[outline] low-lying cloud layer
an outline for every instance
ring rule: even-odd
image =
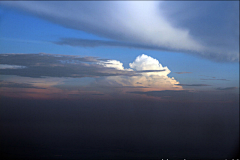
[[[152,2],[143,1],[139,2],[135,1],[119,1],[105,2],[101,1],[97,2],[91,2],[75,1],[67,2],[61,1],[57,2],[41,1],[19,1],[17,2],[1,2],[2,5],[22,10],[47,20],[61,25],[65,27],[80,30],[110,39],[109,41],[91,40],[77,39],[73,39],[69,37],[61,37],[64,39],[54,43],[61,44],[65,44],[75,46],[91,47],[102,46],[111,46],[130,47],[176,51],[194,54],[216,61],[220,61],[239,62],[239,10],[238,6],[239,2],[180,2],[150,1]],[[204,7],[204,12],[201,11]]]
[[[158,61],[149,56],[145,55],[138,56],[134,62],[129,64],[131,68],[125,69],[124,68],[122,63],[116,60],[99,59],[94,57],[81,57],[77,56],[57,55],[41,53],[39,54],[1,54],[0,57],[1,66],[0,67],[0,73],[3,75],[14,75],[39,78],[44,77],[71,77],[76,78],[87,77],[110,76],[121,76],[119,75],[128,76],[155,75],[159,75],[166,76],[171,72],[167,67],[163,67]]]
[[[97,96],[105,93],[112,94],[120,94],[132,91],[141,91],[164,90],[182,90],[182,86],[178,85],[180,83],[172,77],[168,77],[168,75],[171,71],[167,67],[163,67],[158,60],[144,54],[137,57],[133,62],[129,64],[129,68],[124,68],[122,62],[115,60],[100,59],[92,57],[82,57],[76,56],[56,55],[46,54],[40,53],[42,54],[0,54],[0,63],[6,66],[25,66],[23,67],[18,67],[13,69],[8,67],[4,67],[0,68],[0,75],[6,75],[19,76],[28,78],[30,83],[20,83],[15,80],[12,82],[2,82],[0,87],[11,88],[24,88],[45,89],[43,86],[44,81],[47,80],[46,85],[47,90],[44,92],[52,92],[56,93],[63,90],[67,91],[66,95],[79,95],[88,94]],[[60,79],[53,84],[49,83],[53,77]],[[83,78],[91,78],[91,80],[87,80]]]
[[[0,70],[0,74],[7,77],[10,76],[14,77],[11,79],[6,78],[0,81],[1,96],[25,97],[40,98],[93,98],[97,97],[100,98],[128,98],[133,97],[152,98],[161,100],[180,101],[220,101],[229,102],[238,100],[238,94],[236,94],[236,87],[214,88],[214,90],[208,91],[198,91],[195,89],[191,89],[191,87],[208,87],[208,84],[181,84],[173,77],[168,76],[171,71],[169,70],[167,66],[162,66],[158,60],[144,54],[140,55],[131,63],[129,63],[129,68],[124,68],[122,63],[117,60],[103,59],[92,57],[86,57],[59,55],[47,54],[41,53],[39,54],[1,54],[0,57],[1,66]],[[184,87],[189,87],[188,90],[182,88]],[[14,76],[21,76],[17,78]]]
[[[36,78],[47,77],[74,77],[78,78],[85,77],[110,76],[123,75],[127,76],[131,76],[137,74],[133,71],[118,70],[114,68],[105,67],[101,65],[97,64],[97,62],[105,61],[92,57],[84,57],[72,56],[56,55],[46,54],[40,53],[42,54],[0,54],[0,60],[1,64],[11,66],[25,66],[23,67],[13,69],[8,67],[0,68],[0,73],[3,75],[16,75],[20,76]]]
[[[45,89],[47,88],[38,87],[28,83],[18,83],[14,82],[0,81],[0,88],[4,87],[11,88],[28,88],[41,89]]]

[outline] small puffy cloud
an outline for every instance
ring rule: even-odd
[[[138,56],[133,63],[130,63],[129,66],[133,69],[138,71],[147,70],[165,70],[161,72],[155,72],[147,73],[145,74],[152,75],[167,76],[171,71],[166,67],[164,67],[160,64],[158,60],[144,54],[143,54],[139,56]]]
[[[115,60],[108,60],[104,62],[103,61],[98,63],[99,64],[105,66],[103,67],[114,68],[118,70],[124,70],[123,64],[119,61]]]

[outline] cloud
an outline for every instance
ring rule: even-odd
[[[53,43],[60,45],[68,45],[76,47],[76,46],[81,47],[98,47],[102,46],[113,47],[120,47],[135,48],[152,49],[163,49],[165,48],[155,47],[150,47],[146,45],[142,45],[133,43],[128,43],[120,41],[98,40],[85,39],[77,38],[62,38],[58,41],[53,41]]]
[[[236,87],[224,87],[226,88],[222,87],[224,88],[220,87],[215,89],[218,90],[234,90],[238,88]]]
[[[72,46],[87,47],[94,47],[105,46],[122,47],[134,47],[133,43],[131,46],[131,44],[115,41],[98,40],[83,39],[77,38],[61,38],[61,40],[60,41],[52,42],[59,45],[68,45]],[[141,46],[134,46],[137,48]]]
[[[3,75],[16,75],[20,76],[36,78],[47,77],[73,77],[78,78],[85,77],[108,76],[112,76],[121,75],[130,76],[138,74],[132,71],[124,71],[118,70],[114,68],[105,67],[102,65],[100,65],[96,62],[105,61],[92,57],[86,57],[72,56],[58,55],[44,54],[0,54],[0,60],[1,64],[10,66],[17,65],[26,67],[14,68],[16,69],[4,68],[0,69],[0,73]]]
[[[142,54],[135,59],[134,62],[128,64],[130,68],[125,69],[123,68],[121,63],[117,61],[113,61],[109,64],[110,61],[104,66],[109,67],[114,67],[120,70],[134,71],[135,72],[140,74],[132,76],[127,76],[121,75],[123,76],[105,77],[100,79],[96,79],[96,80],[93,85],[92,83],[91,85],[108,87],[113,87],[113,86],[125,88],[124,87],[130,88],[132,89],[133,87],[144,90],[157,90],[155,89],[162,90],[177,90],[182,89],[182,87],[175,84],[179,84],[180,83],[173,78],[175,77],[168,77],[168,75],[171,71],[167,67],[163,67],[158,60],[144,54]]]
[[[104,62],[103,61],[98,63],[99,64],[105,67],[112,68],[114,68],[118,70],[124,70],[123,64],[119,61],[115,60],[108,60]]]
[[[176,95],[177,94],[185,94],[190,92],[187,90],[174,91],[172,90],[164,90],[162,91],[154,91],[140,92],[136,91],[138,92],[130,92],[128,93],[141,94],[145,94],[149,96],[162,97],[171,97]]]
[[[28,88],[41,89],[45,89],[47,88],[38,87],[28,83],[20,83],[12,82],[0,81],[0,88],[4,87],[11,88]]]
[[[1,75],[16,75],[26,77],[38,78],[47,77],[68,77],[77,78],[88,77],[111,76],[134,76],[141,75],[141,73],[147,74],[150,73],[156,73],[165,72],[165,70],[151,70],[135,71],[131,69],[124,69],[121,62],[114,60],[99,59],[94,57],[86,57],[74,56],[58,55],[39,53],[41,54],[0,54],[0,61],[3,67],[0,70]]]
[[[193,73],[191,72],[175,72],[174,73],[178,74],[182,74]]]
[[[1,64],[0,65],[0,69],[19,69],[26,68],[26,66],[13,65]]]
[[[101,93],[97,94],[93,94],[91,95],[103,96],[105,94],[99,94]]]
[[[209,102],[207,101],[216,102],[238,102],[239,100],[239,96],[238,94],[234,94],[222,93],[224,92],[219,93],[208,91],[199,91],[181,90],[164,90],[160,91],[149,91],[145,92],[139,91],[130,92],[128,93],[144,95],[155,97],[158,97],[163,100],[171,101],[184,102],[192,102],[190,101],[197,102],[205,102],[203,101]]]
[[[115,41],[99,40],[84,39],[78,38],[62,38],[58,41],[53,41],[52,43],[60,45],[67,45],[75,47],[119,47],[134,48],[141,49],[156,50],[173,51],[178,51],[178,50],[171,48],[173,49],[166,48],[168,47],[158,46],[150,46],[146,44],[141,44],[130,42]]]
[[[124,70],[123,64],[119,61],[115,60],[111,60],[101,61],[96,64],[98,64],[108,68],[113,68],[118,70],[133,71],[136,73],[140,73],[157,74],[166,75],[170,73],[170,70],[166,67],[162,67],[162,66],[158,61],[158,60],[152,58],[152,57],[142,54],[143,55],[138,56],[134,62],[129,64],[130,68],[125,68]]]
[[[162,67],[162,66],[159,62],[158,60],[144,54],[141,54],[143,55],[137,57],[134,62],[129,64],[129,66],[133,69],[138,71],[145,70],[164,70],[163,72],[159,72],[147,73],[145,74],[152,75],[167,76],[171,71],[166,67]]]
[[[210,86],[212,85],[202,84],[177,84],[175,85],[184,86],[199,86],[197,87],[206,86]]]
[[[230,81],[226,79],[219,79],[213,78],[215,79],[199,79],[202,80],[219,80],[226,81]]]
[[[233,1],[229,2],[225,1],[180,1],[165,1],[160,7],[165,18],[169,20],[172,25],[177,26],[181,28],[188,28],[190,34],[200,43],[207,48],[200,55],[206,58],[211,59],[217,61],[233,61],[238,62],[239,60],[239,1]]]
[[[239,60],[239,31],[235,28],[239,28],[238,15],[239,9],[236,8],[235,2],[229,2],[227,6],[234,9],[227,10],[222,2],[215,2],[220,8],[207,2],[200,5],[201,7],[206,4],[207,7],[204,8],[210,15],[203,12],[198,13],[199,15],[195,14],[196,10],[192,10],[188,9],[186,15],[186,5],[194,6],[189,8],[197,8],[199,11],[198,2],[192,3],[183,2],[177,8],[176,5],[180,2],[150,1],[106,1],[93,2],[73,1],[67,2],[61,1],[57,2],[41,1],[19,1],[17,2],[1,2],[2,5],[19,9],[65,27],[80,30],[100,36],[109,39],[109,41],[104,41],[64,38],[59,42],[54,42],[58,44],[66,44],[74,46],[94,47],[101,46],[143,47],[141,48],[157,49],[183,52],[201,56],[212,60],[221,61],[233,61],[235,62]],[[230,20],[221,18],[215,16],[222,12],[226,16],[230,17]],[[182,14],[174,14],[173,11],[178,11]],[[228,43],[229,37],[232,43]],[[183,20],[180,23],[177,19]],[[232,33],[234,28],[234,36]],[[208,6],[214,6],[212,8]],[[207,17],[211,17],[209,20]],[[221,35],[219,39],[218,35]]]
[[[69,63],[86,62],[95,62],[100,61],[95,57],[86,57],[74,56],[70,56],[54,54],[38,53],[40,54],[1,54],[0,56],[0,60],[1,64],[7,64],[11,65],[14,63],[15,65],[24,66],[25,64],[25,68],[27,66],[32,66],[37,64],[43,66],[47,64],[53,63],[53,64],[58,63],[61,61],[63,63]]]
[[[168,77],[170,71],[166,65],[164,68],[158,60],[144,54],[137,57],[133,62],[129,64],[129,68],[124,68],[122,63],[116,60],[102,59],[91,57],[68,56],[62,55],[41,54],[6,54],[0,55],[1,62],[7,65],[21,65],[27,67],[16,69],[0,69],[0,75],[13,75],[22,76],[22,81],[25,82],[26,80],[31,81],[31,83],[2,83],[1,86],[2,90],[8,87],[8,92],[5,91],[4,95],[10,96],[13,92],[15,96],[19,96],[21,91],[16,92],[15,88],[32,88],[41,89],[46,88],[45,91],[29,91],[20,96],[24,97],[34,96],[39,98],[38,95],[43,98],[58,97],[69,97],[69,96],[77,98],[85,96],[95,96],[96,98],[102,94],[104,98],[109,97],[122,97],[126,96],[128,99],[129,94],[124,94],[131,91],[172,90],[182,90],[182,86],[176,85],[180,83],[172,77]],[[25,77],[32,77],[30,79]],[[53,80],[56,83],[52,83]],[[34,83],[34,86],[30,85]],[[136,95],[130,95],[134,97]]]

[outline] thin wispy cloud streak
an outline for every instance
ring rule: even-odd
[[[210,86],[212,85],[204,84],[177,84],[175,85],[184,86],[195,86],[199,87],[206,86]]]
[[[228,90],[235,90],[239,87],[218,87],[220,88],[216,88],[216,90],[225,90],[223,91]]]
[[[1,64],[0,65],[0,69],[21,69],[27,67],[25,66],[13,65]]]
[[[205,91],[200,91],[182,90],[165,90],[161,91],[150,91],[144,92],[138,91],[130,92],[128,93],[144,95],[155,97],[158,97],[162,99],[163,100],[175,101],[184,102],[188,102],[192,101],[199,102],[203,101],[212,102],[219,102],[223,101],[238,102],[239,100],[239,98],[237,94],[232,94],[220,93]],[[232,88],[230,89],[226,89],[226,91],[228,91],[232,90]]]
[[[134,71],[137,73],[152,72],[158,72],[167,71],[164,69],[160,70],[146,70]]]
[[[61,40],[59,41],[53,41],[52,43],[59,45],[67,45],[75,47],[91,47],[89,48],[98,47],[117,47],[132,48],[141,49],[152,50],[169,51],[174,51],[178,52],[180,50],[176,49],[171,49],[167,47],[161,47],[150,45],[134,43],[122,41],[115,41],[97,40],[86,39],[72,38],[61,38]]]
[[[180,74],[184,74],[193,73],[191,72],[175,72],[173,73]]]
[[[28,83],[23,83],[9,82],[5,81],[7,82],[3,81],[0,81],[0,88],[4,87],[11,88],[28,88],[41,89],[45,89],[47,88],[38,87]]]
[[[202,78],[199,80],[217,80],[226,81],[230,81],[226,79],[215,79],[217,78],[211,79],[206,79]]]

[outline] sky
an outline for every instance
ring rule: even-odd
[[[16,121],[20,120],[22,128],[27,120],[34,121],[26,127],[31,129],[35,125],[39,126],[41,135],[50,129],[42,124],[50,122],[52,114],[56,114],[53,124],[59,127],[46,134],[48,138],[62,129],[69,129],[68,122],[56,121],[60,118],[67,119],[74,111],[80,114],[85,113],[90,116],[82,119],[84,125],[88,126],[83,135],[93,134],[93,130],[100,135],[107,135],[111,133],[104,129],[96,129],[97,123],[91,122],[94,128],[88,128],[93,115],[100,116],[105,115],[107,119],[98,118],[101,125],[109,129],[111,118],[109,114],[115,115],[113,122],[118,124],[116,130],[122,130],[121,135],[126,135],[124,140],[134,138],[127,146],[115,145],[120,143],[119,135],[114,132],[112,138],[106,140],[112,144],[105,148],[111,148],[120,149],[129,153],[133,144],[138,144],[142,146],[150,145],[153,140],[158,140],[151,147],[156,148],[160,143],[169,147],[163,156],[168,157],[174,153],[175,157],[199,157],[203,158],[230,157],[233,146],[239,132],[238,126],[239,111],[239,1],[96,1],[0,1],[0,97],[3,105],[2,109],[4,114],[1,125],[6,128],[4,146],[10,148],[14,143],[10,139],[15,138],[27,146],[27,137],[13,134],[21,131],[16,128]],[[178,135],[168,133],[181,130],[180,135],[185,135],[184,127],[190,130],[194,130],[190,140],[200,136],[199,146],[188,141],[184,151],[180,151],[179,147],[185,143],[178,140],[175,146],[171,140],[177,139]],[[203,133],[214,139],[209,147],[217,146],[217,142],[220,138],[223,147],[208,152],[203,149],[207,139],[202,137],[196,132],[203,130],[207,130],[215,125],[221,126],[215,131],[208,131]],[[167,130],[163,135],[168,135],[165,142],[157,138],[158,130],[146,131],[147,125],[160,125]],[[39,111],[40,116],[36,119],[27,114],[32,110],[31,106],[40,103],[53,109],[48,110],[40,105],[32,112],[35,117]],[[156,156],[158,152],[150,153],[145,147],[132,149],[135,157],[135,151],[144,150],[147,154],[142,156]],[[11,114],[11,109],[16,109],[16,104],[23,104],[23,110],[18,109],[22,117],[15,113]],[[138,136],[131,134],[137,130],[148,139],[143,142],[138,140]],[[166,119],[166,115],[177,118],[181,127],[177,126],[177,121]],[[65,137],[79,131],[70,127],[71,132],[61,136]],[[122,125],[130,119],[139,119],[128,125]],[[143,117],[154,117],[151,121],[140,119]],[[199,152],[189,151],[194,145]],[[61,111],[55,112],[55,106],[59,106]],[[41,142],[35,141],[31,145],[36,146]],[[8,149],[4,154],[9,155],[12,149]],[[73,115],[74,119],[81,121],[77,115]],[[98,114],[96,107],[103,108]],[[29,135],[34,140],[35,132]],[[116,110],[124,117],[119,118]],[[219,137],[215,136],[217,132],[222,132]],[[98,136],[99,146],[103,143]],[[92,114],[88,108],[95,109]],[[74,125],[78,126],[80,122],[75,122]],[[227,134],[226,128],[232,131]],[[199,118],[203,115],[207,115],[203,119]],[[151,133],[154,138],[148,138]],[[75,108],[78,103],[79,110]],[[72,148],[77,147],[71,143]],[[233,118],[225,120],[229,116]],[[92,139],[91,135],[86,139]],[[59,139],[55,137],[54,142]],[[87,149],[86,145],[81,147]],[[43,113],[48,113],[45,117]],[[25,135],[22,130],[21,135]]]

